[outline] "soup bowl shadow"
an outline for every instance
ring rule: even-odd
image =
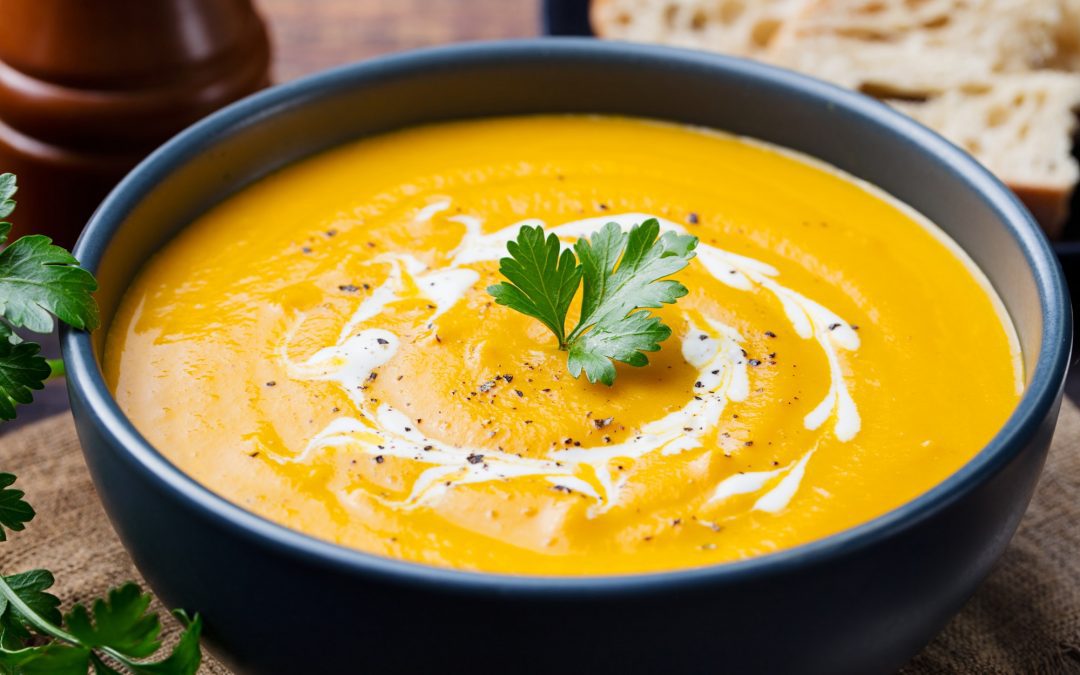
[[[1004,186],[961,151],[926,129],[868,98],[792,73],[732,58],[667,48],[625,45],[567,38],[463,45],[401,54],[332,70],[267,90],[224,109],[178,135],[131,172],[98,209],[79,241],[74,254],[98,276],[104,328],[92,334],[66,329],[61,336],[73,414],[91,474],[113,524],[142,574],[166,603],[202,613],[210,646],[243,673],[296,673],[486,671],[854,673],[889,672],[898,668],[937,633],[982,580],[1010,540],[1034,490],[1053,433],[1071,346],[1071,310],[1058,262],[1030,216]],[[278,168],[351,139],[427,122],[526,113],[601,113],[640,116],[711,127],[793,148],[879,186],[920,211],[947,231],[988,275],[1017,327],[1028,379],[1023,398],[1003,429],[961,470],[919,498],[864,525],[800,547],[740,562],[671,572],[599,577],[510,576],[443,569],[353,551],[274,524],[212,493],[178,470],[133,427],[108,390],[99,367],[105,336],[121,296],[144,262],[201,212]]]

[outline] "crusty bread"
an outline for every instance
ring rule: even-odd
[[[785,20],[800,8],[806,0],[593,0],[590,6],[590,20],[595,33],[604,38],[668,44],[751,57],[761,57],[770,46],[774,36]]]
[[[590,13],[594,29],[601,37],[673,44],[751,57],[798,70],[883,99],[967,149],[1015,190],[1050,234],[1060,233],[1080,171],[1071,151],[1080,94],[1080,0],[593,0]]]
[[[798,16],[784,24],[770,51],[770,61],[877,96],[919,98],[939,94],[964,85],[982,84],[998,73],[1023,72],[1044,67],[1056,57],[1056,35],[1062,22],[1062,0],[814,0],[803,7]]]
[[[989,84],[951,90],[924,102],[892,101],[896,108],[937,131],[970,153],[1013,188],[1051,235],[1058,234],[1067,215],[1070,197],[1080,175],[1080,168],[1070,152],[1076,128],[1075,112],[1080,106],[1080,76],[1054,70],[995,76]]]

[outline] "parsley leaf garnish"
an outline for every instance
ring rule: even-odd
[[[612,360],[639,367],[649,364],[645,353],[659,350],[659,343],[671,336],[671,330],[658,317],[645,310],[674,302],[688,293],[685,285],[667,278],[686,267],[695,254],[698,238],[669,231],[660,236],[660,225],[654,217],[624,232],[616,223],[608,223],[589,238],[580,238],[571,249],[563,250],[555,234],[545,235],[542,227],[522,226],[517,239],[507,243],[508,256],[500,259],[500,271],[508,280],[487,288],[498,303],[542,321],[555,335],[560,349],[568,351],[568,368],[575,378],[584,372],[589,381],[613,385],[616,373]],[[580,281],[584,280],[579,322],[569,334],[565,334],[565,317]]]
[[[53,315],[77,329],[95,329],[99,322],[98,309],[90,294],[98,288],[96,282],[89,272],[79,267],[76,259],[64,249],[51,243],[51,239],[42,235],[29,235],[20,238],[0,252],[0,313],[9,324],[39,333],[50,333],[55,326]]]
[[[194,675],[200,666],[201,619],[178,610],[172,613],[185,629],[169,656],[157,661],[145,661],[161,649],[159,617],[149,610],[150,596],[131,583],[109,591],[106,598],[94,601],[90,610],[78,604],[65,616],[61,616],[59,599],[48,592],[55,580],[46,569],[0,576],[0,675],[86,675],[90,669],[96,675]],[[14,330],[20,328],[35,332],[50,332],[55,326],[54,317],[76,328],[91,330],[99,324],[98,310],[91,294],[97,287],[95,279],[69,253],[41,235],[29,235],[0,250],[0,421],[14,418],[16,404],[30,403],[33,390],[42,388],[45,379],[63,372],[62,362],[41,358],[38,344],[23,340]],[[35,514],[21,490],[12,487],[16,476],[0,472],[0,543],[12,533],[22,531]],[[0,219],[10,215],[15,205],[16,180],[12,174],[0,174]],[[0,247],[5,243],[12,225],[0,220]]]
[[[43,619],[52,623],[60,623],[61,615],[58,609],[60,602],[58,598],[46,591],[54,585],[54,576],[46,570],[37,569],[4,577],[4,580],[14,593],[35,613]],[[0,649],[20,649],[31,636],[31,626],[23,616],[14,611],[7,611],[9,603],[5,597],[0,596]]]
[[[491,286],[488,290],[498,303],[538,319],[554,333],[561,349],[566,349],[565,317],[582,278],[582,270],[571,250],[561,250],[561,244],[554,233],[546,236],[541,226],[522,226],[516,240],[506,243],[510,256],[500,259],[500,272],[510,281]]]
[[[91,647],[109,647],[126,656],[137,658],[144,658],[154,653],[160,646],[158,639],[161,628],[157,615],[147,611],[151,601],[151,595],[142,593],[137,585],[130,583],[109,591],[106,599],[97,599],[93,604],[93,622],[87,609],[81,604],[76,605],[65,617],[68,632],[78,638],[82,644]]]
[[[22,340],[14,329],[19,328],[38,333],[50,333],[55,327],[54,317],[76,328],[91,330],[99,325],[98,308],[92,296],[97,287],[94,277],[80,266],[72,255],[41,234],[22,237],[0,250],[0,420],[14,419],[16,405],[32,402],[32,391],[41,389],[55,367],[41,356],[37,345]],[[14,174],[0,174],[0,218],[6,218],[14,211],[17,186]],[[4,246],[11,228],[10,222],[0,221],[0,246]]]
[[[15,202],[12,198],[17,190],[16,177],[10,173],[0,174],[0,218],[6,218],[11,214],[15,207]],[[10,223],[2,223],[0,227],[0,243],[2,243],[7,234],[10,229]]]
[[[24,499],[24,491],[11,487],[17,478],[12,474],[6,473],[0,473],[0,542],[5,541],[7,537],[6,530],[15,531],[22,531],[27,523],[34,517],[35,513],[33,509]]]
[[[656,316],[644,311],[637,311],[618,319],[610,319],[598,324],[572,343],[568,355],[568,369],[575,378],[584,370],[589,381],[593,383],[598,381],[611,386],[617,373],[611,360],[623,362],[636,367],[645,366],[650,362],[644,352],[659,351],[659,343],[671,336],[671,329]]]
[[[15,418],[15,405],[29,403],[33,400],[32,390],[41,390],[44,386],[44,381],[49,377],[51,370],[48,361],[39,355],[40,347],[36,344],[28,342],[11,343],[0,329],[0,420],[7,420]],[[0,533],[0,541],[4,537]]]
[[[198,671],[201,660],[201,654],[199,642],[201,631],[201,618],[197,613],[193,618],[188,616],[184,610],[178,609],[172,612],[173,617],[183,625],[185,629],[170,655],[162,661],[136,664],[124,662],[135,675],[194,675]]]
[[[151,597],[132,582],[110,590],[105,598],[94,601],[89,611],[82,605],[76,605],[63,617],[59,610],[60,600],[47,591],[54,585],[53,575],[44,569],[0,576],[0,673],[14,675],[38,673],[68,673],[85,675],[91,667],[96,674],[129,673],[135,675],[195,675],[201,661],[199,642],[202,621],[197,614],[192,620],[181,610],[173,614],[186,629],[168,657],[158,661],[144,661],[161,650],[161,625],[157,614],[149,611]],[[23,492],[11,487],[15,477],[0,473],[0,527],[18,532],[35,514],[23,498]]]
[[[14,651],[0,651],[0,672],[15,675],[84,675],[87,671],[90,654],[88,649],[56,643],[49,643],[41,646],[30,647]],[[114,673],[117,671],[94,671],[98,673]]]

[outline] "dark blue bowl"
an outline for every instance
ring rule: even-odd
[[[249,672],[288,673],[507,671],[862,673],[895,670],[929,640],[965,601],[1007,545],[1030,499],[1053,432],[1069,354],[1072,316],[1060,269],[1044,237],[1006,188],[963,153],[934,134],[869,99],[801,76],[753,63],[686,51],[566,38],[437,48],[352,65],[274,88],[235,104],[186,130],[137,167],[104,202],[77,243],[76,256],[98,275],[105,328],[92,335],[67,329],[62,336],[72,407],[87,461],[107,511],[140,570],[166,603],[203,613],[209,641],[234,665]],[[911,503],[852,530],[794,549],[738,563],[674,572],[597,578],[521,577],[453,571],[379,557],[329,544],[269,522],[213,494],[179,471],[137,432],[114,401],[99,371],[102,343],[119,299],[144,261],[201,212],[274,169],[350,139],[434,120],[543,112],[617,113],[708,126],[777,143],[824,160],[885,189],[943,226],[987,273],[1014,319],[1022,345],[1030,384],[1014,415],[983,451],[955,475]]]

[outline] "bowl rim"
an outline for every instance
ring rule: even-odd
[[[462,570],[386,557],[332,543],[270,521],[214,493],[177,468],[133,427],[107,388],[87,332],[61,326],[61,343],[71,397],[81,400],[83,412],[123,459],[157,488],[237,536],[291,558],[343,572],[377,577],[385,581],[496,594],[511,592],[558,597],[667,590],[704,583],[737,583],[755,576],[776,575],[852,553],[892,537],[937,514],[981,484],[1020,453],[1054,408],[1062,389],[1071,350],[1071,307],[1061,268],[1044,234],[1011,191],[967,154],[937,134],[873,99],[806,76],[743,59],[677,48],[598,41],[592,38],[544,38],[468,43],[415,50],[341,66],[266,89],[221,109],[179,133],[135,167],[102,202],[79,238],[73,253],[89,269],[95,272],[119,224],[159,179],[255,118],[310,97],[336,92],[358,78],[390,78],[433,66],[444,68],[509,58],[541,60],[546,57],[664,62],[665,67],[709,68],[729,76],[756,79],[834,105],[912,143],[981,194],[1022,251],[1035,280],[1044,322],[1039,356],[1021,400],[1006,422],[984,448],[955,473],[914,499],[865,523],[799,546],[743,560],[683,569],[593,576],[542,576]]]

